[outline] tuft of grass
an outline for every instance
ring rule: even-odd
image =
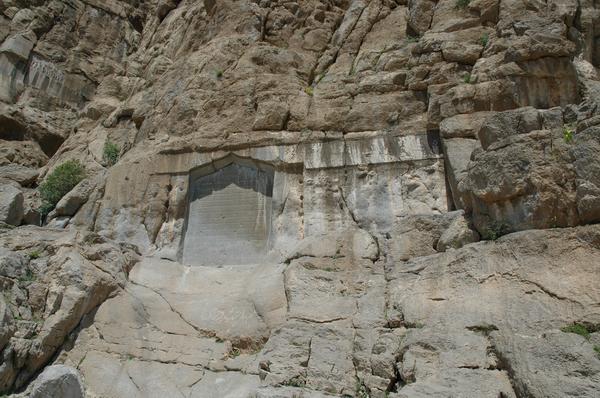
[[[44,217],[53,209],[63,196],[73,189],[77,184],[85,178],[85,169],[78,160],[69,160],[56,167],[53,171],[40,186],[39,190],[42,201],[42,205],[39,210]]]
[[[299,387],[305,387],[306,383],[306,382],[302,377],[298,376],[297,376],[283,382],[282,385],[288,386]]]
[[[594,350],[598,355],[600,359],[600,345],[594,345],[593,348]]]
[[[13,226],[15,225],[8,224],[4,222],[0,221],[0,230],[11,230],[17,227]]]
[[[471,79],[471,74],[466,74],[463,78],[464,83],[469,84],[472,82]]]
[[[29,259],[32,260],[40,258],[42,253],[38,250],[34,250],[29,253]]]
[[[500,238],[500,237],[509,233],[509,226],[502,222],[494,222],[489,225],[487,229],[482,235],[484,240],[490,240],[494,241]]]
[[[483,47],[487,47],[487,46],[489,42],[489,35],[486,33],[480,37],[480,43]]]
[[[235,347],[233,347],[230,352],[229,356],[232,358],[233,358],[237,357],[241,355],[241,350],[239,348]]]
[[[565,143],[569,143],[573,140],[574,132],[575,134],[574,128],[570,125],[565,125],[563,128],[563,136]]]
[[[370,398],[370,396],[369,392],[364,384],[358,380],[356,382],[356,394],[357,398]]]
[[[19,277],[19,281],[22,282],[31,282],[35,280],[36,278],[35,274],[29,269],[28,268],[25,272],[25,275]]]
[[[222,78],[224,73],[222,69],[216,69],[214,72],[215,76],[217,79],[221,79]]]
[[[573,333],[582,336],[587,339],[589,338],[590,332],[585,325],[578,323],[574,323],[571,325],[566,326],[562,328],[561,327],[561,331],[567,333]]]
[[[455,8],[458,9],[466,9],[470,3],[471,0],[456,0],[456,4]]]
[[[481,333],[485,335],[489,335],[492,331],[497,331],[498,329],[495,325],[489,324],[480,324],[482,325],[477,325],[469,327],[467,327],[467,329],[472,331]]]
[[[107,139],[104,145],[103,150],[103,160],[108,167],[113,166],[119,160],[120,149],[118,145]]]
[[[425,327],[425,326],[423,323],[417,322],[414,323],[406,322],[404,324],[405,327],[410,329],[412,328],[421,329]]]
[[[308,86],[304,88],[304,92],[308,95],[312,97],[314,94],[314,90],[312,86]]]
[[[418,42],[420,38],[417,36],[408,35],[406,39],[407,42],[410,43],[414,43]]]

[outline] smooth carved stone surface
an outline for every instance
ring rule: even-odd
[[[233,163],[209,175],[199,177],[191,183],[189,195],[190,199],[183,252],[183,263],[193,265],[225,265],[258,263],[265,257],[271,222],[271,203],[273,187],[273,174],[263,170]]]

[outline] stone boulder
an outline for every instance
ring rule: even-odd
[[[88,199],[97,186],[102,184],[104,175],[101,173],[94,177],[84,179],[76,185],[73,189],[60,199],[53,211],[53,214],[51,218],[63,216],[74,216],[77,212],[88,200]]]
[[[20,164],[8,164],[10,165],[0,166],[0,178],[6,178],[15,182],[24,187],[28,187],[32,185],[37,179],[39,173],[36,169],[19,165]]]
[[[63,365],[53,365],[45,368],[44,370],[35,380],[30,394],[30,398],[47,398],[51,397],[72,398],[85,398],[83,383],[76,369]]]
[[[481,236],[472,228],[470,221],[465,218],[463,212],[463,216],[456,217],[442,234],[439,239],[436,248],[438,252],[443,252],[450,248],[457,249],[469,243],[477,242]]]
[[[22,191],[11,184],[0,184],[0,222],[16,226],[20,224],[23,217],[24,209],[23,210],[24,197]]]

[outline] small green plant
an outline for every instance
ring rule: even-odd
[[[297,387],[303,387],[306,385],[306,381],[302,378],[299,376],[297,376],[283,382],[282,385]]]
[[[419,41],[419,37],[418,36],[408,35],[406,39],[408,43],[415,43]]]
[[[25,272],[25,274],[19,278],[19,281],[22,282],[31,282],[35,280],[36,278],[34,273],[29,269],[28,268]]]
[[[463,78],[464,83],[469,84],[472,82],[471,79],[471,74],[466,74]]]
[[[585,325],[578,323],[574,323],[571,325],[569,325],[565,327],[561,328],[561,331],[567,333],[574,333],[584,337],[587,339],[589,338],[590,332]]]
[[[305,87],[304,91],[307,95],[312,96],[314,95],[314,90],[312,86],[309,86]]]
[[[593,348],[596,353],[597,353],[599,358],[600,358],[600,345],[594,345]]]
[[[223,73],[224,73],[222,69],[217,69],[214,71],[216,79],[221,79],[223,77]]]
[[[482,35],[480,39],[480,43],[483,47],[487,47],[487,46],[489,42],[489,36],[486,32],[486,34]]]
[[[489,225],[482,235],[485,240],[490,240],[494,241],[498,239],[502,236],[508,234],[510,231],[510,226],[503,222],[493,222],[489,224]]]
[[[9,224],[0,221],[0,230],[11,230],[15,228],[17,228],[13,225]]]
[[[237,356],[241,355],[241,350],[239,348],[235,347],[233,347],[230,352],[230,357],[232,358],[239,357]]]
[[[85,169],[78,160],[69,160],[56,167],[48,176],[44,182],[40,185],[39,190],[42,201],[42,204],[39,210],[44,217],[53,209],[63,196],[73,189],[79,182],[85,178]]]
[[[103,160],[107,166],[111,166],[115,164],[119,160],[120,149],[118,145],[107,139],[104,145],[103,150]]]
[[[467,8],[470,3],[471,0],[456,0],[456,9],[463,9]]]
[[[350,76],[354,76],[356,73],[356,66],[354,61],[353,60],[349,74]]]
[[[29,258],[32,260],[37,259],[41,257],[41,252],[38,250],[34,250],[29,253]]]
[[[574,131],[573,127],[569,125],[565,125],[563,128],[563,136],[564,140],[566,143],[570,143],[573,139]]]
[[[489,335],[492,331],[497,331],[498,329],[495,325],[489,324],[479,324],[481,325],[476,325],[469,327],[467,327],[467,329],[475,332],[481,333],[485,335]]]
[[[370,398],[370,394],[365,385],[358,380],[356,382],[356,396],[359,398]]]

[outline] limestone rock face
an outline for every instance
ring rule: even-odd
[[[600,389],[599,246],[600,198],[600,7],[591,0],[220,0],[0,0],[0,392],[37,396],[242,398],[247,397],[595,397]],[[69,159],[84,165],[86,178],[61,198],[47,216],[38,189],[53,169]]]
[[[75,369],[62,365],[53,365],[46,368],[36,379],[30,395],[31,398],[61,397],[68,398],[82,398],[85,396],[83,391],[82,382],[77,371]]]
[[[0,236],[1,245],[0,258],[0,277],[4,291],[2,324],[0,326],[3,350],[2,365],[0,369],[0,379],[5,390],[13,385],[17,387],[23,386],[37,371],[43,367],[66,342],[67,336],[77,328],[83,317],[92,311],[120,286],[124,286],[127,276],[137,257],[135,251],[126,244],[113,244],[94,234],[69,232],[30,227],[22,227],[2,232]],[[70,391],[71,379],[62,382],[49,380],[38,387],[44,391],[65,388]]]
[[[21,190],[10,184],[2,184],[0,187],[0,222],[12,225],[20,225],[23,215],[23,194]]]

